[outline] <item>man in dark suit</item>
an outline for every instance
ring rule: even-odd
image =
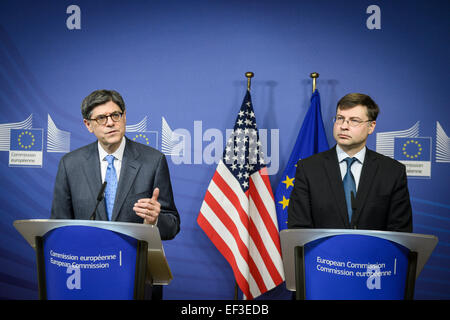
[[[361,229],[412,232],[412,213],[407,182],[405,166],[397,161],[368,149],[366,145],[367,137],[374,132],[379,109],[376,103],[367,95],[356,93],[345,95],[338,103],[334,122],[333,135],[338,145],[327,151],[316,154],[306,159],[301,159],[297,164],[294,188],[289,201],[288,214],[288,228],[322,228],[343,229],[354,228]]]
[[[104,220],[152,224],[158,227],[162,240],[173,239],[180,230],[180,219],[174,201],[168,166],[164,155],[156,149],[134,142],[125,137],[126,119],[126,112],[124,100],[118,92],[111,90],[98,90],[93,92],[83,100],[81,110],[86,128],[97,137],[97,141],[67,154],[60,161],[55,182],[54,193],[51,214],[51,219],[78,219],[89,220],[96,203],[98,194],[104,181],[107,181],[104,199],[97,208],[95,216],[96,220]],[[146,298],[162,299],[162,287],[158,286],[146,287]]]
[[[158,226],[162,240],[173,239],[180,229],[180,219],[174,202],[167,163],[164,155],[156,149],[131,141],[125,137],[126,116],[125,103],[118,92],[111,90],[98,90],[93,92],[82,101],[81,110],[86,128],[97,137],[97,141],[67,154],[61,159],[56,177],[51,215],[51,219],[89,219],[96,203],[96,198],[103,182],[110,176],[114,176],[114,182],[109,182],[106,187],[104,203],[99,206],[96,213],[96,220],[105,220],[151,224]],[[107,203],[106,193],[112,193],[111,201]],[[113,159],[111,164],[106,161],[108,156]],[[107,189],[114,186],[114,190]]]
[[[105,200],[99,205],[95,216],[97,220],[106,220],[150,224],[157,225],[163,240],[173,239],[179,231],[180,227],[179,215],[175,206],[167,163],[164,155],[157,150],[132,141],[124,137],[126,125],[126,115],[125,104],[118,91],[98,90],[93,92],[83,100],[81,109],[86,128],[97,137],[97,141],[67,154],[61,159],[56,177],[51,215],[52,219],[89,219],[96,203],[96,198],[103,182],[113,175],[114,181],[107,184],[105,194]],[[107,202],[107,192],[112,194],[111,201]],[[105,159],[109,157],[113,159],[111,164]],[[114,190],[107,188],[112,186]]]

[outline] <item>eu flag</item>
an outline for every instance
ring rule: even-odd
[[[287,212],[290,195],[293,189],[296,169],[298,160],[306,158],[312,155],[329,149],[328,143],[325,132],[321,114],[320,97],[317,88],[312,94],[310,107],[305,117],[294,147],[282,176],[282,180],[277,187],[275,194],[275,200],[277,215],[279,230],[287,229]]]
[[[127,133],[127,136],[132,140],[139,143],[150,146],[156,149],[158,149],[157,140],[157,132],[153,131],[141,131],[137,132],[133,132]]]
[[[43,151],[43,129],[10,129],[10,150],[19,151]]]
[[[431,138],[423,137],[396,137],[394,140],[394,159],[401,161],[431,161]]]

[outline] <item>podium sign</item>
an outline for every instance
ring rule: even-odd
[[[296,291],[296,299],[413,299],[414,293],[415,280],[419,275],[438,242],[437,236],[429,235],[397,232],[351,229],[285,229],[280,232],[280,238],[287,290]]]
[[[31,246],[36,249],[39,295],[41,299],[144,299],[147,285],[168,285],[173,277],[165,256],[158,228],[152,225],[110,221],[33,219],[34,220],[14,220],[14,226]]]
[[[397,300],[404,299],[405,291],[405,282],[407,277],[409,249],[387,240],[364,235],[338,235],[309,242],[304,247],[305,281],[306,299],[346,299],[355,300],[362,299],[366,300],[379,299]]]
[[[86,299],[134,299],[134,284],[137,254],[136,250],[137,240],[128,236],[107,230],[84,226],[66,226],[51,231],[44,235],[43,247],[44,263],[46,274],[45,280],[47,299]]]

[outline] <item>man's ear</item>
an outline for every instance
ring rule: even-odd
[[[375,121],[371,121],[370,124],[369,130],[369,134],[372,134],[376,126],[376,121],[374,120]]]
[[[93,133],[93,130],[91,121],[86,119],[83,119],[83,121],[85,125],[89,132]]]

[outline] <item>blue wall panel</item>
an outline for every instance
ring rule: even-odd
[[[275,139],[269,146],[272,189],[278,184],[308,107],[311,93],[310,72],[319,72],[318,87],[321,94],[322,112],[330,145],[334,145],[331,122],[337,100],[348,92],[363,92],[372,96],[381,108],[375,134],[368,139],[368,148],[378,149],[376,134],[409,129],[419,121],[418,137],[431,137],[431,176],[426,178],[408,178],[414,213],[414,232],[438,235],[440,242],[416,284],[416,299],[450,299],[450,205],[448,188],[450,159],[448,137],[450,133],[448,43],[450,28],[448,16],[450,5],[448,1],[291,1],[112,1],[24,1],[0,1],[0,239],[0,299],[37,299],[34,253],[11,225],[15,219],[49,218],[57,164],[67,148],[73,150],[95,140],[82,124],[80,105],[83,98],[95,89],[105,88],[118,90],[126,100],[128,125],[137,124],[147,117],[145,131],[153,131],[154,142],[161,149],[164,118],[171,130],[184,135],[184,164],[168,155],[176,203],[181,215],[181,232],[174,240],[163,243],[175,279],[164,291],[165,299],[233,299],[234,281],[231,268],[198,226],[196,220],[206,189],[216,167],[214,162],[221,154],[221,149],[211,156],[209,151],[215,139],[223,147],[227,128],[231,129],[246,89],[245,71],[253,71],[252,96],[259,129],[267,129],[267,137]],[[43,130],[42,167],[10,167],[8,127],[24,127]],[[366,9],[375,3],[381,9],[381,30],[368,30]],[[57,129],[67,132],[58,152],[52,152],[48,138],[52,121]],[[73,15],[65,12],[70,5],[77,5],[81,11],[80,29],[68,29],[66,22]],[[437,137],[446,148],[448,161],[437,162]],[[273,293],[271,297],[286,298],[290,295]]]

